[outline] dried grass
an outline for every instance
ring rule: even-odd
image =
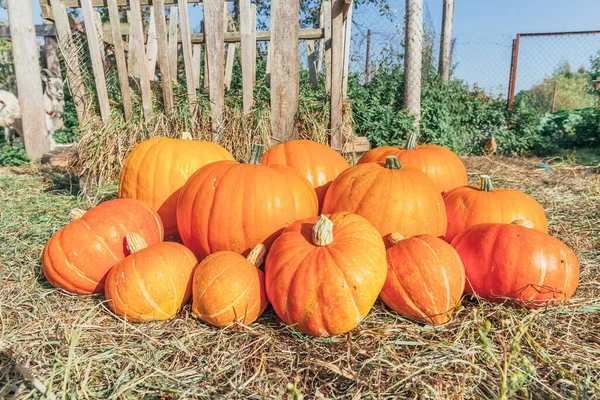
[[[367,398],[479,399],[484,398],[600,398],[600,289],[599,274],[600,248],[600,176],[592,170],[566,165],[552,165],[553,175],[538,167],[539,160],[471,157],[465,159],[474,183],[481,173],[493,175],[497,186],[518,188],[532,194],[547,209],[552,233],[568,243],[576,252],[583,266],[580,286],[569,305],[545,310],[529,311],[467,298],[451,323],[440,327],[427,326],[404,319],[377,303],[365,321],[349,335],[323,339],[308,337],[282,325],[270,309],[252,326],[221,330],[206,325],[191,316],[187,305],[173,321],[130,325],[109,312],[101,296],[78,297],[51,288],[42,275],[39,263],[43,245],[53,232],[67,222],[67,211],[74,206],[89,206],[115,193],[112,186],[90,199],[80,194],[75,180],[42,168],[0,169],[0,216],[2,225],[0,247],[0,397],[42,398],[44,389],[59,397],[88,398],[288,398],[287,384],[291,383],[308,398],[360,399]],[[132,141],[123,134],[123,148]]]

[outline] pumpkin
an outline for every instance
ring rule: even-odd
[[[491,177],[485,175],[480,177],[481,181],[481,186],[465,186],[453,189],[444,195],[444,202],[446,207],[448,222],[445,238],[449,243],[456,235],[472,226],[483,223],[509,223],[518,219],[525,219],[532,222],[534,228],[545,233],[549,232],[546,216],[542,207],[534,198],[520,191],[505,189],[494,189]]]
[[[318,336],[340,335],[351,330],[366,316],[376,300],[385,281],[387,270],[384,242],[378,232],[362,217],[349,213],[335,213],[328,217],[324,215],[296,222],[288,227],[274,243],[268,255],[265,267],[267,295],[276,313],[286,324],[291,325],[303,333]]]
[[[468,181],[467,171],[464,164],[460,158],[450,150],[444,147],[435,145],[425,145],[417,146],[417,135],[413,133],[408,133],[407,142],[405,148],[399,147],[384,146],[372,149],[366,153],[359,159],[358,164],[374,162],[378,163],[385,162],[386,157],[395,155],[402,164],[412,164],[417,166],[433,181],[436,186],[438,191],[442,193],[460,186],[467,185]]]
[[[183,243],[193,251],[200,260],[217,251],[227,250],[246,255],[258,244],[262,243],[268,248],[285,227],[297,220],[318,215],[318,204],[316,194],[308,181],[292,168],[282,165],[260,165],[263,146],[257,145],[253,150],[249,165],[230,161],[221,161],[210,164],[197,171],[183,187],[178,201],[177,212],[178,227]]]
[[[453,312],[460,301],[465,287],[465,271],[461,258],[451,245],[441,239],[428,235],[418,235],[405,239],[397,233],[392,233],[390,239],[392,246],[387,251],[388,270],[387,278],[380,295],[386,305],[403,316],[431,324],[443,324],[449,322]]]
[[[396,231],[406,237],[422,234],[430,234],[437,237],[445,234],[447,222],[445,209],[442,197],[431,180],[417,166],[401,165],[395,156],[389,156],[384,164],[368,163],[358,165],[345,171],[336,178],[330,187],[324,200],[323,213],[331,213],[345,211],[355,213],[364,217],[385,237]]]
[[[226,327],[237,321],[250,324],[260,316],[268,304],[265,291],[264,274],[258,267],[263,263],[266,247],[259,243],[246,258],[237,253],[229,251],[221,251],[213,254],[204,259],[198,266],[194,274],[192,311],[195,316],[212,325],[220,327]]]
[[[178,234],[176,218],[176,207],[179,190],[193,173],[203,166],[215,161],[235,159],[228,151],[219,145],[211,142],[177,139],[161,137],[147,140],[139,144],[130,154],[125,163],[120,177],[119,192],[119,197],[137,199],[143,201],[158,212],[164,224],[166,238],[175,238]]]
[[[191,287],[193,271],[197,264],[197,260],[191,251],[181,244],[172,242],[163,242],[150,246],[136,232],[126,235],[127,246],[131,254],[112,268],[107,277],[105,287],[105,295],[109,305],[114,313],[132,322],[140,322],[156,320],[165,320],[174,317],[181,307],[190,299],[192,291]]]
[[[319,207],[322,207],[324,197],[331,182],[342,172],[350,167],[347,161],[333,149],[326,145],[309,140],[292,140],[273,147],[262,156],[262,165],[282,164],[290,166],[308,179],[315,189],[319,203]]]
[[[464,263],[467,279],[466,292],[474,293],[483,298],[495,301],[502,301],[508,298],[517,303],[532,307],[539,307],[551,303],[567,301],[573,294],[578,284],[580,269],[578,261],[572,250],[559,240],[545,233],[532,229],[531,222],[520,219],[511,224],[493,223],[485,223],[474,226],[457,235],[452,242],[452,246],[457,250]]]
[[[125,235],[130,232],[139,233],[149,245],[163,241],[163,227],[159,215],[143,202],[131,199],[114,199],[100,204],[86,212],[76,209],[71,212],[72,222],[55,233],[47,243],[43,251],[42,268],[47,280],[55,287],[79,294],[89,294],[102,292],[107,274],[114,265],[130,254],[124,243]]]

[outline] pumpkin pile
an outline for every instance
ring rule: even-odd
[[[263,145],[254,146],[248,163],[238,163],[223,147],[209,142],[161,138],[143,142],[130,153],[121,175],[118,199],[107,201],[87,211],[72,210],[72,222],[52,235],[43,252],[42,269],[51,285],[76,294],[104,293],[109,307],[115,314],[132,322],[171,319],[191,299],[191,313],[204,322],[219,327],[254,323],[270,303],[282,322],[304,333],[317,336],[339,335],[354,329],[367,315],[379,296],[385,305],[406,318],[430,324],[449,323],[465,292],[489,300],[534,308],[567,301],[576,290],[580,271],[576,255],[563,243],[547,234],[549,226],[542,206],[529,195],[515,190],[495,189],[491,177],[482,175],[480,186],[468,186],[466,169],[459,156],[440,146],[417,144],[417,135],[409,134],[405,148],[381,147],[365,153],[354,168],[330,147],[307,140],[295,140],[275,146],[263,154]]]

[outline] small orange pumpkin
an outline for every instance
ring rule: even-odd
[[[453,312],[460,301],[465,287],[465,271],[461,258],[452,246],[441,239],[428,235],[420,235],[405,239],[397,233],[392,233],[390,239],[392,246],[387,250],[388,270],[386,282],[380,295],[386,305],[403,316],[431,324],[443,324],[449,322]]]
[[[505,189],[494,189],[492,178],[483,174],[480,186],[465,186],[454,189],[444,194],[444,201],[448,219],[448,223],[445,238],[449,243],[456,235],[472,226],[483,223],[509,223],[518,219],[524,219],[532,222],[534,228],[547,234],[548,228],[546,216],[542,207],[534,198],[520,191]]]
[[[230,251],[221,251],[213,254],[204,259],[198,266],[194,274],[192,310],[193,314],[205,322],[218,327],[226,327],[237,321],[241,322],[247,325],[255,321],[264,311],[268,303],[265,291],[264,274],[259,268],[263,261],[266,250],[265,245],[259,244],[252,251],[247,258]]]
[[[163,226],[158,214],[143,202],[131,199],[114,199],[100,204],[86,212],[77,208],[71,212],[72,222],[55,233],[49,240],[44,249],[42,263],[42,269],[49,282],[54,286],[75,293],[84,294],[101,293],[104,289],[104,282],[109,271],[116,263],[124,259],[129,253],[125,244],[125,234],[132,232],[139,233],[147,243],[152,245],[163,241]]]
[[[367,315],[378,296],[386,278],[387,268],[384,243],[378,232],[363,218],[357,215],[348,213],[335,213],[328,217],[324,215],[296,222],[288,227],[274,243],[267,258],[265,267],[267,295],[277,315],[288,325],[292,325],[301,332],[316,336],[340,335],[351,330]]]
[[[127,246],[131,254],[112,268],[107,277],[105,287],[105,294],[109,305],[114,313],[132,322],[140,322],[156,320],[165,320],[174,317],[181,307],[190,299],[192,291],[191,287],[193,271],[197,264],[197,260],[191,251],[181,244],[172,242],[163,242],[148,247],[142,237],[135,233],[126,235]]]

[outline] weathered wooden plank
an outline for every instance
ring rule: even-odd
[[[338,152],[342,150],[342,135],[343,115],[342,111],[343,105],[343,71],[344,67],[343,62],[344,44],[343,9],[346,0],[333,0],[331,12],[331,89],[331,110],[330,115],[331,143],[331,147]]]
[[[179,0],[180,26],[181,32],[185,74],[186,78],[186,83],[190,112],[193,116],[195,112],[196,92],[195,88],[193,69],[191,35],[189,23],[188,10],[188,6],[185,0]],[[193,122],[193,130],[195,130],[195,119]]]
[[[253,55],[252,46],[252,13],[250,0],[240,0],[239,4],[240,10],[241,51],[242,77],[243,110],[245,114],[251,110],[253,103],[253,95],[254,73],[253,69],[254,67],[252,59]]]
[[[212,114],[213,141],[218,142],[222,126],[221,121],[224,102],[224,27],[223,21],[224,9],[221,0],[204,0],[204,10],[207,60],[207,64],[209,79],[209,96],[211,104]]]
[[[252,76],[253,80],[252,81],[254,86],[256,80],[256,63],[257,59],[256,55],[257,51],[256,26],[256,3],[251,3],[250,7],[251,37],[252,59]]]
[[[49,24],[35,25],[35,31],[36,37],[48,37],[57,36],[56,27],[51,23]],[[0,26],[0,37],[11,37],[11,32],[9,26]],[[50,19],[47,21],[50,22]]]
[[[267,42],[267,54],[266,73],[265,80],[267,85],[270,87],[271,79],[271,61],[272,57],[271,42]]]
[[[128,29],[126,34],[128,37],[128,41],[129,51],[127,56],[128,68],[128,72],[131,77],[135,79],[139,78],[138,69],[138,49],[141,45],[141,40],[137,38],[135,30],[129,28],[128,24]],[[131,24],[132,19],[131,10],[126,10],[126,17],[129,24]]]
[[[155,7],[151,5],[148,27],[148,31],[146,45],[146,49],[147,65],[148,73],[150,80],[156,80],[155,69],[156,71],[156,65],[158,54],[158,40],[156,30],[156,26]]]
[[[143,25],[140,5],[138,0],[130,0],[132,31],[136,37],[141,39],[137,47],[138,73],[142,98],[142,104],[144,116],[147,118],[152,111],[152,95],[147,65],[147,60],[143,43]]]
[[[106,62],[106,50],[104,46],[104,42],[102,24],[100,13],[95,9],[93,13],[94,17],[93,19],[94,23],[94,29],[96,33],[98,40],[98,44],[100,51],[103,63],[104,65]]]
[[[271,99],[272,141],[275,145],[292,139],[296,136],[295,119],[298,106],[299,82],[298,28],[299,24],[299,2],[295,0],[281,0],[271,3],[272,52],[271,79]]]
[[[169,37],[168,50],[169,66],[171,79],[174,83],[178,80],[178,67],[177,69],[178,61],[178,10],[178,6],[171,6],[170,10],[169,29]]]
[[[370,150],[370,143],[367,137],[359,137],[353,136],[343,145],[342,154],[355,153],[361,153],[366,152]]]
[[[226,58],[224,76],[224,82],[225,90],[229,90],[231,86],[232,77],[233,73],[233,67],[235,55],[237,44],[229,43],[226,47]],[[224,4],[224,32],[235,29],[234,23],[231,16],[229,9],[229,5],[226,1]]]
[[[200,84],[201,66],[202,46],[199,44],[194,44],[192,47],[192,67],[194,79],[194,83],[195,89],[200,89]]]
[[[317,63],[317,73],[321,73],[323,64],[324,64],[324,41],[322,38],[319,42],[318,60]],[[319,28],[324,28],[324,17],[323,4],[321,4],[321,7],[319,17]]]
[[[315,43],[314,40],[306,40],[307,58],[310,81],[311,81],[311,85],[315,90],[318,86],[318,81],[316,63],[317,55],[315,47]]]
[[[30,1],[14,0],[8,0],[7,4],[9,21],[13,34],[12,41],[19,102],[20,103],[25,147],[28,156],[33,159],[40,159],[51,147],[50,139],[46,129],[41,75],[40,74],[37,44],[35,35],[32,9]]]
[[[91,0],[82,0],[82,3],[84,22],[89,50],[94,76],[97,96],[99,104],[100,112],[103,121],[108,121],[110,114],[110,107],[107,90],[104,67],[100,48],[98,35],[95,27],[94,18],[94,12]]]
[[[163,95],[163,100],[166,112],[170,112],[173,108],[174,104],[173,89],[172,85],[169,58],[169,52],[167,36],[167,29],[165,15],[164,0],[154,0],[154,10],[157,38],[157,52]]]
[[[68,16],[65,8],[62,4],[60,0],[50,0],[53,7],[53,13],[52,17],[55,23],[57,33],[59,40],[59,45],[65,61],[66,70],[68,82],[71,91],[79,122],[83,122],[86,115],[86,92],[81,72],[81,65],[78,55],[78,50],[73,41]]]
[[[47,69],[49,70],[57,76],[62,76],[61,72],[60,61],[58,51],[58,42],[56,37],[48,36],[44,38],[44,53],[46,64]],[[52,22],[43,20],[44,25],[55,27],[53,23]]]
[[[119,12],[116,0],[108,0],[108,7],[109,17],[113,27],[112,34],[114,45],[114,50],[119,80],[124,113],[125,118],[128,120],[132,113],[132,107],[129,83],[127,71],[127,66],[124,53],[122,37],[118,26],[119,16]]]
[[[346,98],[347,92],[348,80],[350,57],[351,31],[352,23],[352,10],[353,12],[352,0],[346,0],[345,7],[348,6],[346,10],[344,22],[344,43],[343,66],[343,88],[342,92],[343,98]]]
[[[323,45],[324,49],[326,85],[326,90],[331,93],[331,78],[332,56],[331,50],[332,42],[332,5],[331,1],[323,1],[321,10],[323,17],[323,22],[324,38]]]

